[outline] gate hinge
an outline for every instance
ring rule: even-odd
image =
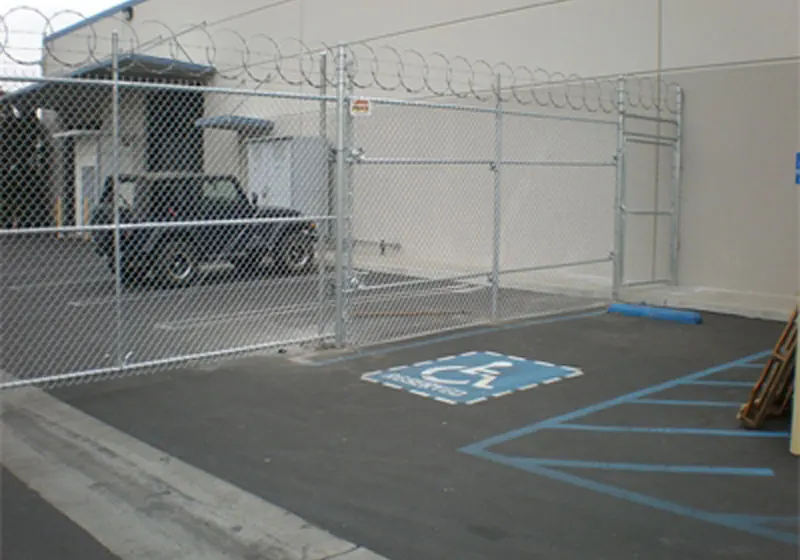
[[[364,157],[364,148],[355,148],[350,150],[346,157],[349,164],[350,163],[358,163],[362,161]]]

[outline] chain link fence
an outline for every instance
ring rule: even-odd
[[[103,21],[43,44],[43,77],[24,70],[34,59],[17,58],[8,38],[0,78],[0,132],[2,176],[0,387],[52,386],[141,373],[244,352],[365,345],[478,324],[598,307],[623,296],[626,288],[676,281],[681,93],[664,85],[664,98],[647,92],[646,79],[587,80],[495,65],[370,45],[313,48],[297,41],[293,50],[265,38],[238,51],[215,34],[167,33],[152,37],[123,21],[123,33],[111,33]],[[227,64],[207,53],[228,53]],[[8,12],[3,25],[13,30]]]

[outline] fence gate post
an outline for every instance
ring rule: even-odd
[[[341,43],[337,49],[336,63],[337,77],[337,110],[335,192],[336,232],[335,271],[336,275],[335,286],[335,342],[338,347],[345,346],[347,337],[345,315],[345,292],[348,288],[345,276],[345,229],[346,225],[345,212],[347,199],[346,170],[345,136],[347,123],[347,106],[346,83],[347,78],[346,69],[347,64],[345,47]]]
[[[625,115],[626,108],[625,103],[626,86],[624,77],[619,77],[617,83],[616,94],[616,100],[618,116],[617,127],[616,168],[616,181],[614,211],[614,237],[613,260],[612,295],[613,301],[619,301],[620,293],[624,278],[625,223],[625,184],[626,180],[625,151],[626,147],[625,134],[625,128],[626,124]]]
[[[502,146],[503,124],[501,77],[499,72],[496,77],[495,85],[496,93],[494,158],[492,169],[494,178],[493,193],[493,257],[491,283],[492,281],[491,314],[492,321],[496,321],[498,317],[499,283],[501,227],[502,214],[501,209],[501,190],[502,186],[501,171],[503,152]]]
[[[682,163],[681,159],[682,153],[682,130],[683,90],[678,86],[676,94],[676,140],[673,147],[673,159],[671,205],[670,250],[670,278],[672,286],[677,286],[679,282],[679,255],[680,215],[682,180]]]
[[[115,31],[111,37],[112,75],[113,82],[112,89],[112,168],[113,182],[114,244],[115,299],[116,323],[115,335],[116,366],[121,369],[125,367],[122,303],[122,260],[120,238],[120,194],[119,189],[120,155],[119,151],[120,141],[120,106],[119,99],[120,95],[119,86],[120,77],[119,72],[119,34]]]
[[[319,134],[320,140],[326,151],[325,194],[324,209],[322,213],[325,217],[324,221],[318,224],[318,239],[317,244],[318,262],[317,266],[318,284],[318,307],[319,317],[318,332],[321,337],[324,335],[327,323],[327,311],[329,295],[329,285],[327,281],[327,258],[330,248],[331,216],[332,212],[330,186],[330,161],[327,122],[327,52],[323,52],[320,58],[319,93],[321,97],[319,111]]]

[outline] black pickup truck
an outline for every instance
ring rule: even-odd
[[[201,266],[224,261],[239,267],[255,268],[267,257],[284,272],[295,273],[308,269],[314,260],[314,250],[317,236],[316,224],[294,209],[273,207],[259,208],[248,199],[237,178],[232,176],[190,175],[152,177],[121,174],[117,191],[120,217],[120,261],[123,283],[128,284],[151,277],[166,287],[182,287],[195,282]],[[103,194],[92,215],[91,225],[114,224],[114,180],[110,176],[105,183]],[[110,268],[116,270],[114,230],[93,230],[92,239],[96,252],[106,259]],[[275,217],[283,220],[266,221]]]

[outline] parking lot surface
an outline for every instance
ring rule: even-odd
[[[335,301],[332,293],[334,273],[326,264],[297,275],[280,274],[268,266],[239,270],[223,263],[206,268],[199,282],[185,289],[163,289],[146,282],[117,291],[114,274],[85,240],[41,235],[6,236],[0,240],[0,254],[5,265],[0,273],[0,309],[4,334],[0,344],[0,369],[20,380],[103,370],[124,364],[128,366],[146,365],[212,353],[222,354],[240,349],[316,346],[320,337],[329,340],[334,336]],[[350,340],[362,344],[406,337],[485,321],[489,318],[491,290],[485,282],[422,279],[392,272],[356,269],[361,289],[348,297]],[[509,317],[579,308],[598,303],[588,298],[562,296],[503,288],[498,297],[498,317]]]
[[[515,558],[557,560],[638,558],[653,560],[728,558],[794,559],[797,555],[798,496],[797,460],[788,453],[788,422],[781,421],[757,431],[740,429],[735,417],[783,325],[704,313],[703,325],[687,325],[617,316],[600,311],[455,332],[352,352],[330,352],[288,357],[247,357],[204,368],[61,389],[52,393],[66,403],[151,446],[283,508],[344,539],[394,560]]]

